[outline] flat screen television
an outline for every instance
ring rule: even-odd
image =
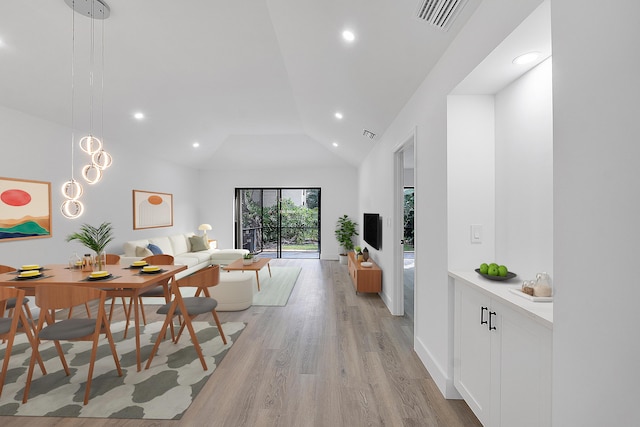
[[[377,250],[380,250],[382,241],[382,226],[381,219],[379,214],[369,213],[364,213],[363,224],[363,238],[366,243]]]

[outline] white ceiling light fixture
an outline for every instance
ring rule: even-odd
[[[355,38],[355,36],[354,32],[348,29],[346,29],[342,32],[342,36],[344,40],[350,43],[354,42]]]
[[[338,147],[339,146],[338,142],[334,142],[332,143],[333,147]]]
[[[338,111],[333,115],[339,120],[341,120],[343,118],[343,114],[342,113]]]
[[[195,148],[198,148],[200,146],[199,142],[195,142],[191,145]]]
[[[537,60],[541,55],[541,53],[537,51],[533,51],[520,55],[513,59],[512,63],[516,65],[524,65],[529,64]]]
[[[134,114],[134,118],[138,120],[140,120],[144,119],[145,116],[144,115],[142,112],[137,112],[135,113]]]

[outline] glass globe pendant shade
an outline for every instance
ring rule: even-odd
[[[83,214],[84,208],[83,203],[76,199],[71,200],[65,200],[61,206],[61,212],[63,216],[69,219],[73,219],[77,218]]]
[[[102,149],[102,144],[101,140],[94,136],[90,134],[82,138],[79,142],[80,148],[86,153],[90,155],[94,154]]]
[[[91,185],[99,182],[102,177],[102,173],[101,169],[96,166],[94,163],[87,165],[82,169],[82,175],[86,182]]]
[[[111,155],[107,152],[101,149],[92,155],[92,163],[99,169],[103,170],[109,167],[112,163],[112,159]]]
[[[64,183],[61,188],[62,193],[65,198],[69,200],[78,199],[83,194],[83,189],[80,183],[76,181],[72,178],[72,179]]]

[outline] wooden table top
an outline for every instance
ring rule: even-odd
[[[43,266],[42,277],[30,279],[17,279],[19,272],[12,272],[0,274],[0,286],[8,286],[22,288],[32,288],[36,286],[50,284],[66,285],[71,284],[96,287],[104,289],[109,288],[126,288],[131,289],[144,288],[169,278],[186,269],[186,265],[159,265],[162,271],[158,273],[141,273],[141,269],[135,269],[117,265],[110,265],[104,266],[103,271],[108,271],[116,278],[100,280],[87,280],[92,272],[87,272],[76,269],[69,269],[68,265],[60,264]]]
[[[270,262],[270,258],[258,258],[258,262],[253,262],[248,265],[244,265],[242,257],[222,268],[227,271],[257,271],[261,269]]]

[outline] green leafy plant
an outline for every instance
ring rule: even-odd
[[[340,255],[345,255],[349,251],[354,249],[354,245],[352,240],[354,236],[359,235],[356,229],[357,223],[352,220],[346,214],[339,218],[336,225],[335,234],[336,238],[344,250],[346,252]]]
[[[112,231],[113,231],[112,225],[108,222],[104,222],[97,228],[85,223],[80,227],[80,231],[67,236],[66,241],[68,242],[76,240],[83,244],[86,247],[96,252],[97,255],[102,254],[106,247],[114,238]]]
[[[249,253],[246,254],[242,257],[245,259],[251,259],[253,258],[253,254]]]

